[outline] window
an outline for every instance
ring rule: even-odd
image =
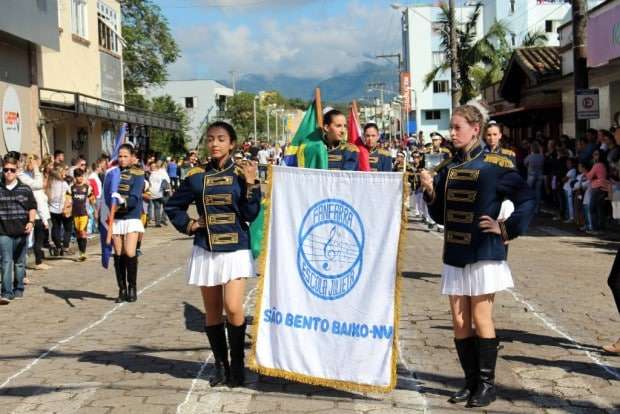
[[[553,21],[551,20],[545,20],[545,32],[548,33],[552,33],[553,31]]]
[[[185,100],[185,108],[189,109],[193,109],[194,107],[194,97],[186,97]]]
[[[513,47],[516,46],[516,36],[515,34],[511,34],[511,43]]]
[[[424,111],[425,113],[425,120],[440,120],[441,118],[441,114],[439,110],[427,110],[429,111]]]
[[[433,93],[444,93],[448,92],[449,86],[449,81],[445,80],[442,80],[438,81],[433,81]]]
[[[115,10],[111,8],[104,3],[98,2],[97,6],[98,10],[98,34],[100,47],[113,52],[120,53],[120,37],[118,34],[118,16]]]
[[[515,0],[510,0],[510,14],[514,14],[515,10]]]
[[[440,51],[433,51],[432,54],[433,65],[436,66],[441,66],[445,61],[445,53]]]
[[[87,22],[87,0],[71,0],[72,24],[72,32],[77,35],[87,40],[88,31]]]

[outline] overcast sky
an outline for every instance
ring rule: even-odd
[[[363,61],[381,62],[373,58],[377,53],[396,53],[401,49],[400,13],[390,7],[391,0],[154,0],[161,7],[182,50],[182,56],[169,70],[171,79],[209,78],[214,79],[230,79],[230,71],[234,70],[241,74],[260,74],[270,76],[282,74],[300,77],[326,78],[337,73],[347,72]]]

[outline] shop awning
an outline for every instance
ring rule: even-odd
[[[86,95],[75,92],[46,88],[39,88],[39,107],[43,110],[74,113],[112,121],[126,122],[132,124],[137,124],[161,129],[172,130],[179,130],[180,125],[177,119],[163,114],[145,111],[117,103]]]

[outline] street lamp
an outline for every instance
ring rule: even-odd
[[[394,9],[403,12],[403,13],[409,10],[410,10],[415,14],[421,18],[428,22],[432,25],[437,22],[434,22],[422,14],[417,11],[414,7],[408,6],[404,6],[398,3],[393,3],[389,6]],[[450,33],[443,28],[444,27],[440,27],[437,29],[441,31],[446,35],[450,36]]]
[[[253,108],[254,128],[254,141],[256,142],[258,141],[257,136],[257,108],[256,110],[258,100],[260,99],[258,95],[256,95],[253,100]]]
[[[271,109],[276,107],[276,105],[274,104],[270,104],[266,106],[267,124],[267,141],[269,144],[270,140],[270,111]]]

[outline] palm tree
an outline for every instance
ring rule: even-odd
[[[477,2],[468,20],[464,22],[456,22],[457,46],[458,52],[457,57],[458,79],[452,81],[458,84],[460,92],[459,101],[462,105],[478,95],[478,91],[501,79],[503,68],[510,55],[510,47],[505,39],[510,32],[505,23],[496,21],[482,38],[476,40],[477,34],[476,29],[483,7],[483,3]],[[425,77],[425,87],[428,87],[439,73],[450,69],[453,58],[450,53],[450,40],[449,35],[450,31],[449,8],[447,4],[441,2],[440,7],[442,11],[437,30],[441,37],[441,48],[446,51],[446,59],[440,64],[435,66]]]
[[[521,47],[536,47],[545,46],[548,41],[548,37],[546,33],[541,31],[535,31],[533,32],[528,32],[524,38],[522,42]]]

